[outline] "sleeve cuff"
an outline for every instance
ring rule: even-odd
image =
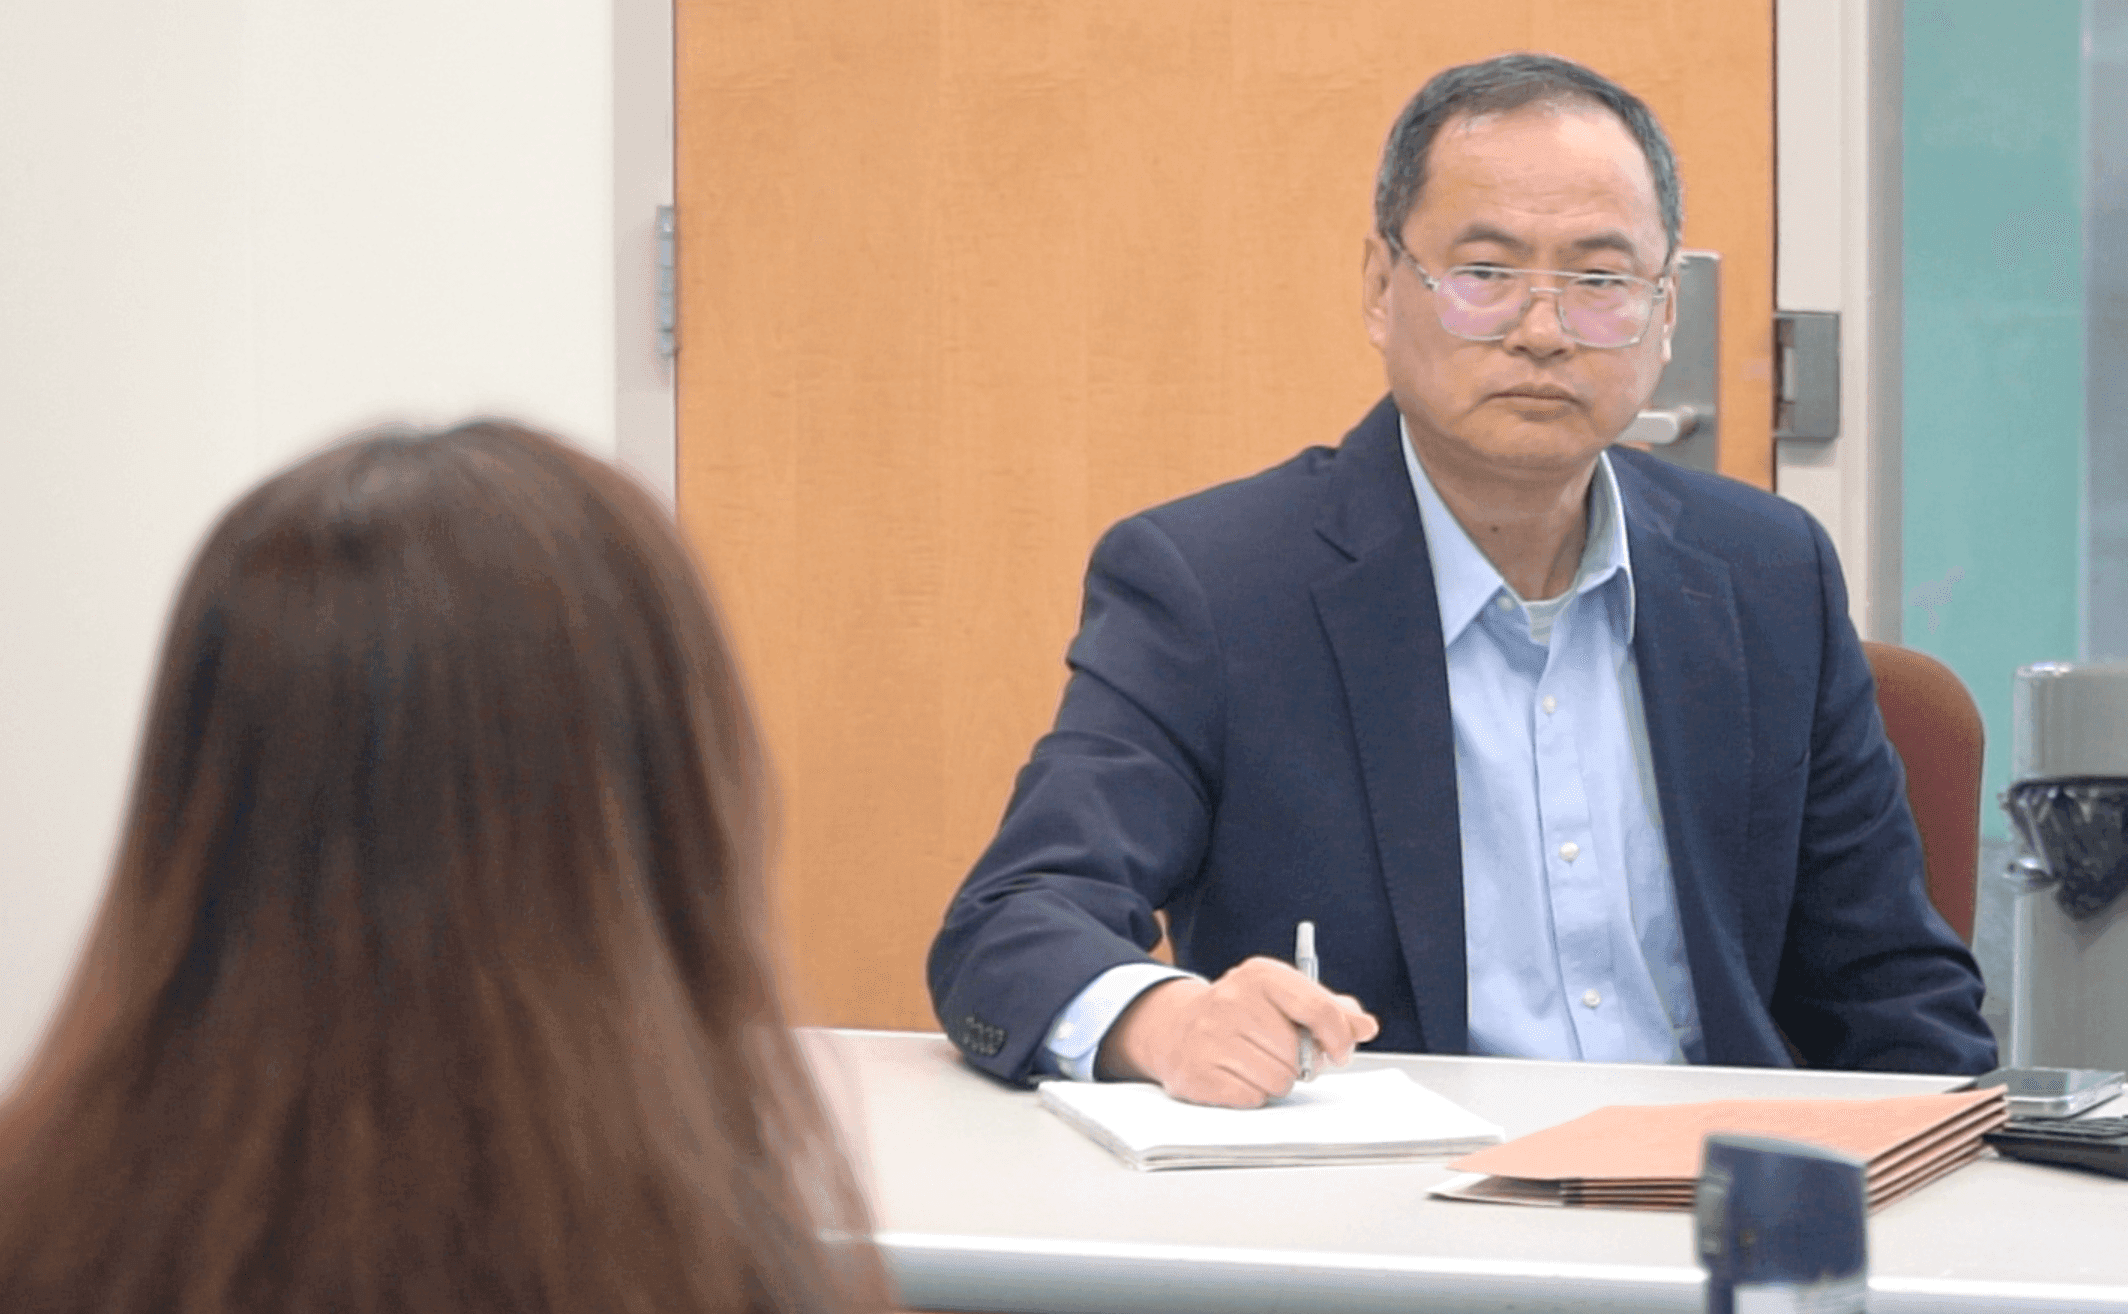
[[[1161,963],[1128,963],[1109,969],[1091,982],[1060,1011],[1037,1056],[1037,1068],[1078,1081],[1093,1081],[1100,1043],[1121,1013],[1140,995],[1153,986],[1167,980],[1196,975]]]

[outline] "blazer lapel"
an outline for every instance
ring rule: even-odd
[[[1678,502],[1613,455],[1627,521],[1636,600],[1634,652],[1638,668],[1649,744],[1685,941],[1710,1062],[1763,1061],[1754,1047],[1731,1055],[1734,1022],[1750,1013],[1734,995],[1750,978],[1736,930],[1741,923],[1730,879],[1742,861],[1752,764],[1751,710],[1741,634],[1729,567],[1722,560],[1681,541],[1674,533]]]
[[[1403,459],[1396,410],[1387,398],[1346,438],[1318,533],[1352,560],[1314,585],[1313,600],[1334,655],[1354,733],[1376,847],[1427,1050],[1460,1054],[1468,1049],[1467,983],[1460,831],[1445,655],[1429,557]]]

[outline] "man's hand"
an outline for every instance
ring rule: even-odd
[[[1377,1035],[1380,1024],[1352,997],[1333,994],[1284,962],[1256,956],[1236,966],[1213,984],[1182,977],[1160,983],[1139,996],[1113,1024],[1099,1051],[1097,1070],[1105,1077],[1157,1081],[1171,1096],[1197,1103],[1249,1108],[1289,1092],[1298,1076],[1298,1041],[1303,1028],[1312,1034],[1325,1060],[1340,1067],[1349,1061],[1356,1045]]]

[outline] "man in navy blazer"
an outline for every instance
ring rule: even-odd
[[[951,905],[928,964],[937,1015],[971,1062],[1008,1081],[1050,1072],[1155,1079],[1183,1098],[1250,1106],[1290,1088],[1303,1032],[1335,1063],[1365,1041],[1387,1050],[1573,1057],[1648,1056],[1717,1063],[1977,1073],[1995,1063],[1975,962],[1928,904],[1915,832],[1830,542],[1804,511],[1746,486],[1608,446],[1648,398],[1668,354],[1680,206],[1670,147],[1644,105],[1595,73],[1549,56],[1510,56],[1440,74],[1405,109],[1386,149],[1363,281],[1366,328],[1384,357],[1391,393],[1334,449],[1312,448],[1273,470],[1125,519],[1094,550],[1064,704],[1020,777],[998,833]],[[1573,660],[1602,693],[1609,730],[1561,735],[1548,679]],[[1444,598],[1475,568],[1497,592],[1444,636]],[[1301,920],[1319,927],[1321,985],[1284,964]],[[1163,909],[1181,977],[1152,964]],[[1589,943],[1616,973],[1580,990]]]

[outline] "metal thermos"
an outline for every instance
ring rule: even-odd
[[[1867,1309],[1866,1184],[1864,1164],[1851,1157],[1808,1144],[1737,1134],[1717,1134],[1707,1137],[1695,1204],[1698,1251],[1707,1273],[1705,1311],[1714,1314],[1863,1314]]]
[[[2047,663],[2019,669],[2014,688],[2012,783],[2002,799],[2020,843],[2008,876],[2016,883],[2010,1065],[2128,1070],[2128,664]]]

